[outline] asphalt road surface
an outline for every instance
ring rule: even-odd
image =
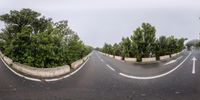
[[[180,57],[172,59],[171,61],[167,61],[154,64],[146,65],[142,65],[136,64],[129,62],[123,62],[110,58],[99,53],[94,51],[88,61],[78,72],[71,76],[67,78],[58,81],[50,82],[36,82],[24,79],[16,75],[12,72],[0,61],[0,100],[200,100],[200,51],[192,51],[191,53],[187,51],[183,52]],[[195,68],[195,73],[192,73],[193,68],[193,57],[196,57]],[[153,77],[158,76],[160,77]]]

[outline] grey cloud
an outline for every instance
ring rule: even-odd
[[[191,0],[141,0],[108,0],[48,0],[7,0],[1,1],[0,6],[1,9],[0,14],[3,14],[9,12],[9,10],[17,9],[18,10],[22,8],[30,8],[39,12],[46,16],[54,19],[54,21],[64,20],[67,19],[71,28],[77,32],[82,40],[87,44],[95,47],[98,46],[102,47],[105,42],[112,43],[119,42],[123,36],[130,36],[133,30],[139,26],[140,26],[142,22],[149,22],[157,28],[157,36],[165,35],[169,36],[174,35],[177,37],[185,37],[189,39],[193,39],[197,38],[200,31],[200,20],[198,19],[200,16],[200,2],[197,0],[189,1]],[[2,22],[0,22],[0,28],[4,27],[3,26]]]

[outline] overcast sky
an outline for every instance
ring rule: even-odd
[[[200,19],[199,21],[200,13],[200,0],[0,0],[0,15],[7,13],[11,10],[19,10],[23,8],[30,8],[41,13],[47,17],[53,18],[54,21],[64,20],[68,20],[71,28],[76,31],[85,44],[95,47],[99,46],[100,48],[105,42],[114,44],[112,43],[120,42],[123,36],[130,36],[135,29],[140,26],[142,22],[147,22],[151,24],[156,27],[157,32],[156,33],[157,37],[164,35],[168,36],[173,35],[178,38],[183,37],[190,39],[196,39],[199,37],[200,29]],[[3,28],[3,24],[4,23],[0,22],[0,28]]]

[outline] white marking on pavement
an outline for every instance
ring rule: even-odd
[[[182,58],[184,56],[180,56],[180,57],[174,60],[172,60],[164,64],[164,66],[167,65],[174,63],[178,60]]]
[[[193,62],[192,73],[193,74],[195,74],[195,63],[197,59],[194,57],[192,58]]]
[[[111,65],[106,64],[107,67],[114,71],[116,70],[110,66]]]
[[[113,71],[115,71],[115,69],[110,66],[111,65],[105,64],[105,63],[103,59],[98,55],[96,54],[101,61],[109,68]]]
[[[186,58],[177,66],[171,70],[165,73],[159,75],[153,76],[143,77],[135,76],[127,75],[123,73],[117,73],[120,75],[128,78],[135,79],[141,79],[139,80],[143,79],[141,80],[152,79],[159,78],[167,75],[171,73],[177,69],[190,57],[191,53],[191,51]]]
[[[18,73],[9,67],[1,57],[1,60],[8,69],[18,76],[22,77],[28,80],[35,81],[36,81],[40,82],[41,80],[40,79],[32,78],[22,75]]]

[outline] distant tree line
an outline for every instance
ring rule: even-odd
[[[193,39],[195,40],[191,40],[186,43],[187,49],[190,50],[193,48],[197,48],[196,49],[198,48],[199,50],[200,46],[200,40],[198,39]]]
[[[156,57],[157,60],[161,59],[160,58],[160,56],[166,55],[170,55],[171,58],[171,54],[179,52],[183,50],[184,48],[184,41],[187,39],[183,38],[178,39],[173,36],[168,37],[162,36],[160,36],[157,40],[156,37],[156,28],[148,23],[143,23],[142,26],[137,28],[130,37],[123,37],[121,42],[113,44],[113,45],[105,43],[103,47],[99,50],[105,53],[111,54],[115,56],[122,56],[123,61],[125,57],[133,57],[137,58],[137,61],[140,62],[142,61],[142,58],[147,57]]]
[[[84,45],[84,44],[79,38],[77,34],[68,26],[68,22],[66,21],[53,22],[52,19],[41,16],[41,14],[30,9],[23,9],[19,11],[13,10],[11,10],[10,13],[6,14],[0,16],[0,20],[4,22],[5,23],[5,27],[0,34],[0,49],[4,54],[12,59],[16,62],[36,67],[42,67],[44,68],[49,67],[53,67],[62,65],[66,64],[70,65],[73,62],[83,57],[92,51],[92,47]]]

